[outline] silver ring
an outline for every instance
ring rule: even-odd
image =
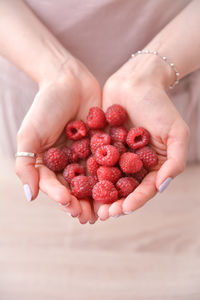
[[[33,158],[37,156],[37,154],[36,153],[28,152],[17,152],[15,155],[15,157],[32,157]]]

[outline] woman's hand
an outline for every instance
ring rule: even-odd
[[[91,106],[101,106],[101,94],[99,84],[87,69],[78,61],[74,58],[69,58],[65,64],[61,65],[60,70],[49,79],[41,82],[39,90],[30,109],[29,110],[18,132],[18,151],[34,152],[40,154],[52,146],[61,144],[66,139],[62,133],[67,122],[74,119],[81,119],[85,120]],[[23,184],[28,185],[32,196],[28,195],[32,200],[36,198],[40,187],[40,189],[44,192],[52,199],[63,205],[66,211],[74,217],[79,216],[80,223],[85,223],[89,221],[93,224],[97,220],[89,201],[85,200],[80,201],[71,195],[67,185],[64,179],[61,175],[57,175],[42,164],[38,164],[38,168],[35,168],[35,158],[20,157],[16,159],[16,172]]]
[[[170,74],[170,68],[164,64],[160,66],[159,58],[155,57],[141,57],[130,60],[106,82],[103,92],[103,109],[105,110],[111,105],[115,103],[120,104],[127,110],[130,120],[130,126],[140,126],[145,128],[150,132],[151,138],[151,145],[157,153],[159,158],[159,163],[145,178],[142,182],[126,199],[122,199],[110,205],[102,205],[95,208],[101,220],[105,220],[111,216],[117,216],[123,214],[128,214],[142,206],[159,191],[163,189],[162,183],[168,178],[173,178],[183,171],[185,167],[187,151],[189,131],[187,126],[174,106],[166,94],[164,85],[169,86],[173,80],[173,74]],[[156,66],[157,62],[160,67]]]

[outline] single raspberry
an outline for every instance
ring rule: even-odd
[[[88,176],[88,179],[90,183],[92,188],[93,188],[98,181],[98,180],[97,176]]]
[[[71,180],[75,177],[81,175],[85,175],[85,168],[81,165],[77,163],[73,163],[73,164],[66,165],[68,166],[64,169],[63,174],[64,179],[69,183],[71,183]]]
[[[107,180],[105,180],[98,182],[93,188],[92,192],[92,196],[94,200],[102,204],[108,204],[113,202],[117,200],[118,198],[118,192],[115,187],[113,183]]]
[[[87,129],[85,123],[81,120],[77,120],[68,123],[65,128],[65,132],[68,138],[72,140],[78,140],[86,136],[87,132]]]
[[[109,145],[111,141],[111,139],[109,135],[110,134],[104,133],[100,134],[95,134],[91,139],[90,144],[92,153],[94,154],[99,147],[105,145]]]
[[[118,127],[114,126],[116,127],[111,127],[110,130],[110,135],[112,143],[116,142],[120,142],[124,143],[126,142],[127,134],[128,133],[126,129],[127,128],[125,128],[121,126]]]
[[[78,160],[78,156],[75,152],[74,154],[73,151],[68,147],[66,146],[62,148],[62,150],[66,155],[68,160],[67,164],[74,163],[72,162],[77,162]]]
[[[105,166],[110,166],[110,167],[115,165],[119,159],[119,155],[120,156],[118,151],[114,146],[110,145],[105,145],[98,148],[95,153],[95,158],[98,164]]]
[[[92,186],[90,181],[87,176],[81,175],[74,177],[71,181],[71,186],[72,194],[79,199],[84,199],[90,197],[92,194]]]
[[[156,153],[153,149],[148,146],[146,146],[142,148],[137,150],[136,153],[140,158],[142,160],[143,164],[146,169],[149,169],[157,165],[158,161],[158,157]]]
[[[137,180],[131,177],[123,177],[119,179],[116,184],[116,188],[118,191],[120,197],[126,197],[131,193],[134,191],[134,190],[139,184]]]
[[[127,148],[126,147],[123,143],[119,142],[114,142],[113,145],[118,151],[120,154],[120,155],[126,152],[127,152]]]
[[[112,167],[100,166],[97,171],[97,176],[99,181],[106,180],[113,182],[111,183],[116,183],[122,175],[122,173],[120,169],[116,167]]]
[[[128,118],[127,113],[124,108],[120,105],[114,104],[107,109],[106,114],[106,118],[108,123],[113,126],[121,126],[127,119]]]
[[[89,156],[91,152],[90,151],[90,143],[89,138],[83,138],[77,141],[72,142],[70,149],[71,149],[73,153],[73,157],[76,156],[80,159],[85,159]]]
[[[87,160],[86,165],[87,165],[87,169],[89,173],[91,176],[95,176],[97,173],[97,169],[99,168],[99,164],[97,163],[95,158],[94,156],[90,156]]]
[[[143,147],[149,143],[150,136],[149,132],[145,129],[141,127],[137,127],[139,128],[132,128],[128,133],[126,141],[129,147],[135,150],[140,148]]]
[[[68,162],[68,159],[65,153],[61,150],[55,147],[53,147],[44,153],[43,157],[43,161],[46,166],[50,169],[55,172],[62,171],[66,166]]]
[[[140,171],[133,174],[133,176],[138,182],[142,182],[142,181],[147,174],[148,172],[143,166]]]
[[[131,152],[127,152],[123,154],[122,154],[119,160],[119,164],[122,171],[127,174],[135,173],[141,170],[143,164],[140,158],[137,154]]]
[[[87,124],[89,128],[96,129],[100,129],[104,128],[107,124],[107,123],[104,111],[98,107],[92,107],[91,109],[90,107],[89,113],[87,117]]]
[[[102,130],[98,129],[89,129],[88,134],[89,132],[89,137],[91,138],[96,134],[101,134],[106,133]]]

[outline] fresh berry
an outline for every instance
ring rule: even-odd
[[[138,182],[142,182],[142,181],[147,174],[148,172],[143,166],[140,171],[133,174],[133,176]]]
[[[137,127],[139,128],[132,128],[128,133],[126,141],[129,147],[135,150],[143,147],[149,143],[150,134],[149,133],[147,130],[141,127]]]
[[[98,182],[93,188],[92,192],[92,196],[94,200],[102,204],[108,204],[113,202],[117,200],[118,198],[118,192],[113,183],[107,180],[105,180]]]
[[[109,145],[111,141],[111,139],[109,135],[110,134],[104,133],[102,134],[95,134],[91,139],[90,144],[92,153],[94,154],[99,147],[105,145]]]
[[[75,177],[71,180],[71,184],[72,194],[79,199],[84,199],[90,197],[92,194],[92,186],[90,181],[87,176],[81,175]]]
[[[85,159],[89,156],[91,152],[90,151],[90,142],[88,138],[83,138],[77,141],[72,142],[70,149],[72,150],[74,156],[76,156],[80,159]]]
[[[99,181],[106,180],[113,182],[111,183],[116,183],[122,175],[122,173],[120,169],[116,167],[112,167],[100,166],[97,171],[97,176]]]
[[[47,151],[44,153],[43,157],[43,161],[46,166],[50,169],[55,172],[62,171],[66,166],[68,162],[68,159],[65,153],[61,150],[55,147],[51,148]]]
[[[107,124],[107,123],[104,111],[98,107],[92,107],[91,109],[90,107],[89,113],[87,117],[87,124],[89,128],[96,129],[100,129],[104,128]]]
[[[137,150],[136,153],[140,158],[142,160],[143,164],[146,169],[149,169],[157,165],[158,161],[158,157],[156,153],[153,149],[148,146],[146,146],[142,148]]]
[[[134,191],[134,190],[139,184],[136,179],[135,179],[131,177],[123,177],[121,178],[120,178],[116,184],[116,187],[118,191],[119,195],[119,197],[126,197],[131,193]]]
[[[72,162],[77,162],[78,160],[78,156],[75,152],[74,154],[73,151],[68,147],[66,146],[62,148],[62,150],[66,155],[68,160],[67,164],[74,163]]]
[[[114,126],[116,127],[111,127],[110,130],[110,135],[112,143],[116,142],[120,142],[124,143],[126,142],[127,134],[128,133],[126,129],[127,128],[125,128],[121,126],[118,127]]]
[[[92,188],[93,188],[98,181],[98,180],[97,176],[88,176],[88,179],[90,183]]]
[[[105,166],[110,166],[110,167],[115,165],[119,159],[119,155],[120,156],[118,151],[114,146],[110,145],[105,145],[98,148],[95,153],[95,158],[98,164]]]
[[[143,164],[139,156],[138,155],[131,152],[127,152],[123,154],[122,154],[120,158],[119,163],[121,170],[126,174],[136,173],[136,172],[140,171],[143,165]]]
[[[126,147],[123,143],[119,142],[114,142],[113,145],[118,151],[120,154],[120,155],[126,152],[127,152],[127,148]]]
[[[65,132],[68,138],[72,140],[78,140],[86,136],[87,132],[87,129],[85,123],[81,120],[77,120],[68,123],[65,128]]]
[[[89,129],[88,134],[89,132],[89,137],[91,138],[96,134],[101,134],[106,133],[102,130],[98,129]]]
[[[90,156],[87,160],[86,165],[87,165],[87,169],[89,173],[91,176],[95,176],[97,173],[97,169],[99,168],[99,164],[97,163],[95,158],[94,156]]]
[[[77,163],[73,163],[73,164],[66,165],[68,166],[64,169],[63,174],[64,179],[69,183],[71,183],[71,180],[75,177],[81,175],[85,175],[85,168],[81,165]]]
[[[126,112],[124,108],[120,105],[114,104],[107,109],[106,114],[106,118],[108,123],[113,126],[121,126],[126,121],[128,117]]]

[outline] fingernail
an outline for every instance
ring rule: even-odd
[[[158,191],[159,189],[159,193],[162,193],[168,186],[172,180],[172,179],[173,178],[169,177],[160,185]]]
[[[32,198],[32,193],[28,184],[26,184],[23,186],[25,195],[28,202],[31,202]]]
[[[111,216],[114,218],[118,218],[122,215],[120,214],[121,215]]]
[[[71,213],[69,212],[65,213],[70,217],[71,217]]]
[[[128,211],[130,212],[124,212],[125,215],[128,215],[133,213],[133,211]]]

